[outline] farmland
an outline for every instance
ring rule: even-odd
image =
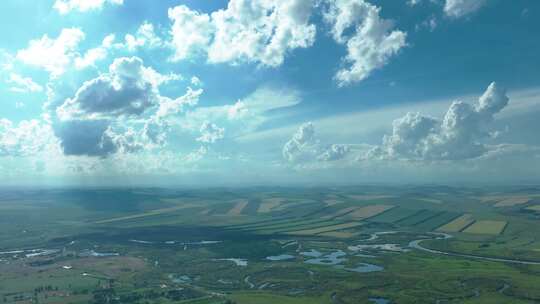
[[[540,275],[540,243],[536,237],[540,230],[531,203],[495,205],[502,200],[499,188],[496,196],[487,190],[452,188],[414,188],[345,187],[328,189],[242,189],[232,190],[118,189],[74,190],[31,192],[6,191],[0,201],[0,299],[7,303],[105,303],[114,299],[122,303],[196,303],[203,304],[236,303],[372,303],[374,298],[400,303],[532,303],[540,301]],[[503,197],[531,197],[539,193],[531,190],[507,189]],[[114,201],[96,202],[112,192]],[[39,216],[29,216],[28,210],[40,210]],[[432,252],[418,249],[410,244],[419,244]],[[448,233],[449,237],[441,237],[440,232]]]

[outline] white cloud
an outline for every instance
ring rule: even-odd
[[[61,14],[66,14],[72,11],[87,12],[85,11],[96,10],[101,9],[105,3],[108,3],[116,5],[122,5],[124,0],[56,0],[53,7]]]
[[[314,4],[313,0],[283,0],[275,1],[257,0],[253,1],[241,0],[231,0],[226,8],[214,12],[210,15],[194,11],[183,5],[169,9],[169,17],[173,22],[171,33],[173,37],[172,44],[175,50],[174,60],[182,60],[198,53],[207,53],[209,63],[222,63],[255,62],[274,67],[282,64],[287,53],[297,48],[305,48],[310,46],[315,42],[316,26],[309,22]]]
[[[498,88],[496,84],[492,83],[474,106],[460,101],[453,102],[441,122],[434,118],[423,116],[418,113],[408,113],[403,117],[394,121],[392,135],[383,137],[383,145],[375,148],[368,153],[367,158],[379,158],[425,160],[459,160],[479,157],[488,152],[488,147],[481,141],[490,137],[489,127],[495,115],[508,105],[508,99],[505,90]]]
[[[219,127],[215,124],[205,121],[201,126],[200,130],[201,136],[196,139],[198,141],[205,143],[214,143],[219,140],[224,138],[225,129]]]
[[[300,102],[300,98],[297,91],[285,88],[278,89],[270,87],[262,86],[244,98],[234,103],[221,106],[203,107],[199,107],[186,113],[186,117],[179,122],[185,129],[199,132],[199,128],[205,121],[209,121],[226,128],[228,137],[238,137],[255,131],[260,126],[269,119],[268,112],[272,110],[277,109],[294,106]]]
[[[34,155],[44,150],[47,146],[55,143],[56,142],[50,125],[41,122],[37,120],[24,120],[15,125],[10,120],[4,119],[0,119],[0,156],[27,156]]]
[[[475,12],[487,4],[487,0],[446,0],[444,7],[444,11],[447,16],[454,18],[460,18]]]
[[[283,158],[288,162],[295,164],[302,163],[307,163],[317,161],[334,161],[343,159],[349,153],[349,149],[348,145],[334,144],[328,146],[321,143],[321,142],[316,135],[314,126],[312,122],[308,122],[301,125],[293,135],[291,139],[286,142],[282,149]]]
[[[205,51],[210,40],[213,29],[210,23],[210,17],[206,14],[191,10],[188,6],[181,5],[168,10],[168,16],[173,22],[171,29],[172,40],[170,45],[174,48],[175,53],[172,59],[175,61],[183,60],[194,54]]]
[[[339,70],[335,76],[339,86],[344,86],[352,83],[361,81],[369,76],[373,71],[382,67],[387,64],[391,57],[395,56],[402,47],[406,46],[406,33],[398,30],[393,30],[394,26],[392,22],[381,18],[380,15],[380,8],[373,5],[363,0],[331,0],[328,11],[324,15],[325,21],[331,25],[333,38],[339,43],[347,45],[347,54],[343,61],[351,66]],[[347,34],[352,28],[352,35]]]
[[[10,87],[11,91],[20,93],[35,92],[39,92],[43,91],[43,87],[32,80],[32,78],[28,77],[24,77],[18,74],[14,73],[10,73],[10,74],[6,82],[15,86]]]
[[[89,50],[81,57],[75,58],[75,67],[78,69],[83,69],[91,66],[95,67],[95,63],[99,61],[103,60],[107,57],[108,53],[108,49],[112,47],[115,39],[115,37],[112,33],[103,39],[102,44],[98,47]]]
[[[50,73],[52,77],[56,77],[64,73],[66,69],[78,55],[76,50],[80,42],[85,38],[85,34],[78,28],[71,28],[67,29],[63,29],[60,34],[56,39],[52,39],[45,35],[40,39],[30,41],[28,48],[18,51],[16,58],[27,64],[43,68]]]
[[[188,105],[195,105],[203,89],[194,91],[189,88],[185,95],[175,99],[160,94],[159,89],[161,85],[170,81],[180,79],[179,75],[173,74],[165,75],[161,74],[150,67],[146,67],[141,59],[137,57],[123,57],[115,59],[109,68],[109,72],[87,81],[80,87],[72,98],[68,98],[55,109],[55,133],[59,137],[64,154],[69,155],[81,155],[105,157],[115,154],[121,154],[132,153],[164,146],[166,142],[166,135],[170,130],[168,117],[181,111]],[[55,107],[52,102],[50,106]]]
[[[133,52],[140,48],[147,48],[151,49],[161,47],[165,44],[160,37],[156,34],[155,30],[154,25],[150,23],[145,21],[138,29],[135,35],[129,34],[125,35],[125,44],[116,44],[115,47],[120,48],[125,48],[129,51]]]

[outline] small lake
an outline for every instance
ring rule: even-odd
[[[237,258],[227,258],[225,259],[214,259],[214,261],[228,261],[232,262],[237,266],[244,267],[248,265],[248,263],[247,259]]]
[[[359,265],[353,268],[346,268],[341,266],[337,267],[349,271],[361,273],[378,272],[384,270],[384,268],[380,266],[374,264],[364,263],[360,263]]]
[[[384,298],[374,297],[373,298],[369,298],[368,300],[376,304],[390,304],[390,300]]]
[[[266,257],[267,260],[274,261],[290,260],[295,258],[294,256],[286,254],[281,254],[283,255],[274,256],[270,256]]]
[[[336,265],[346,261],[347,259],[342,257],[346,256],[346,253],[340,250],[337,251],[318,258],[314,258],[306,260],[305,263],[311,264],[322,265]]]

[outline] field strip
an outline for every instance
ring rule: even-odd
[[[197,205],[193,204],[187,204],[187,205],[158,209],[150,211],[143,213],[126,216],[96,221],[95,224],[102,224],[115,222],[120,221],[135,219],[151,216],[159,215],[175,211],[193,207],[197,207]]]
[[[498,207],[510,207],[514,206],[528,203],[531,199],[532,198],[526,197],[511,197],[499,201],[493,206]]]
[[[359,208],[360,207],[349,207],[347,208],[341,209],[337,211],[330,215],[326,216],[323,217],[325,218],[335,218],[343,216],[348,214]]]
[[[298,235],[316,235],[322,233],[340,230],[345,229],[352,228],[363,225],[365,223],[357,222],[349,222],[347,223],[339,224],[335,225],[322,227],[318,228],[302,230],[294,231],[290,231],[285,234]]]
[[[348,195],[346,196],[354,200],[363,201],[372,200],[383,199],[392,198],[395,196],[385,195]]]
[[[268,199],[264,199],[260,205],[257,211],[257,213],[267,213],[278,209],[285,201],[285,199],[281,198],[272,198]]]
[[[463,215],[443,225],[438,228],[437,227],[437,231],[450,232],[459,232],[471,224],[474,220],[471,214],[463,214]]]
[[[482,220],[474,222],[475,223],[470,226],[463,231],[463,232],[467,233],[476,234],[486,234],[497,235],[501,233],[505,228],[508,222],[504,221]]]
[[[242,210],[248,205],[248,201],[247,200],[244,200],[237,202],[234,207],[230,209],[227,213],[227,215],[234,216],[241,215]]]
[[[540,213],[540,205],[534,205],[536,206],[532,206],[525,208],[526,210],[539,211]]]
[[[287,228],[294,227],[303,226],[314,225],[322,223],[331,223],[334,221],[326,219],[322,219],[318,218],[320,219],[314,219],[295,221],[291,221],[283,222],[278,224],[270,225],[266,225],[253,228],[247,229],[248,231],[267,230],[271,230]]]
[[[375,216],[391,209],[395,207],[396,206],[390,205],[368,205],[370,206],[360,207],[347,215],[359,220],[364,219],[366,219]]]
[[[293,225],[280,227],[278,228],[267,228],[255,230],[255,231],[260,232],[265,234],[274,233],[278,233],[287,232],[293,230],[304,230],[313,229],[335,225],[345,223],[342,221],[324,220],[326,221],[313,222],[313,223]]]
[[[360,232],[339,231],[329,231],[331,232],[327,232],[318,234],[320,236],[332,237],[337,238],[350,238],[355,237],[361,234]]]

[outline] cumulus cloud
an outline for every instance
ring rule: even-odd
[[[70,28],[66,29],[63,29],[60,34],[56,39],[49,38],[46,34],[40,39],[30,41],[28,47],[17,52],[17,59],[18,59],[26,64],[42,68],[49,72],[52,77],[57,77],[64,73],[67,67],[73,62],[74,58],[78,57],[77,48],[80,42],[85,38],[85,34],[78,28]]]
[[[117,48],[124,48],[129,51],[133,52],[141,48],[145,48],[150,49],[158,48],[164,46],[163,40],[156,34],[155,29],[153,24],[145,21],[138,29],[135,35],[129,34],[125,34],[125,40],[124,44],[119,43],[114,45]]]
[[[325,21],[332,26],[332,35],[336,42],[347,45],[347,54],[344,59],[344,63],[351,66],[340,69],[335,76],[339,86],[344,86],[353,83],[361,81],[369,76],[373,71],[382,67],[406,45],[406,33],[399,30],[394,30],[394,25],[390,20],[386,20],[380,17],[380,8],[363,0],[331,0],[327,11],[324,15]]]
[[[199,96],[203,93],[201,89],[195,91],[189,88],[186,94],[174,99],[160,94],[159,87],[166,82],[180,79],[179,75],[173,74],[165,75],[161,74],[150,67],[146,67],[141,59],[137,57],[124,57],[115,59],[109,68],[108,72],[86,82],[78,89],[73,97],[68,98],[55,108],[53,113],[58,120],[55,124],[55,133],[59,137],[63,151],[67,155],[82,155],[106,157],[115,153],[132,153],[165,145],[166,134],[170,129],[167,120],[169,116],[179,113],[185,106],[197,104]],[[53,103],[48,107],[55,107]]]
[[[206,53],[210,63],[222,63],[255,62],[274,67],[282,64],[287,53],[295,49],[309,47],[315,42],[316,26],[310,22],[311,13],[315,3],[311,0],[268,1],[262,0],[249,1],[245,0],[231,0],[226,8],[207,14],[194,11],[184,5],[178,6],[169,10],[169,17],[173,22],[171,33],[173,37],[171,45],[175,48],[174,60],[181,60],[198,53]]]
[[[200,130],[201,136],[196,139],[198,141],[205,143],[214,143],[219,140],[224,138],[225,129],[219,127],[215,124],[205,121],[201,126]]]
[[[43,87],[35,82],[29,77],[24,77],[15,73],[11,73],[6,81],[9,84],[14,85],[10,89],[10,91],[19,93],[38,92],[43,91]]]
[[[109,73],[101,75],[96,78],[85,82],[78,90],[73,98],[67,99],[63,105],[57,109],[58,116],[63,119],[84,115],[99,116],[140,115],[148,108],[158,103],[159,95],[156,87],[163,81],[151,68],[145,67],[141,59],[137,57],[123,57],[115,59],[109,68]]]
[[[346,156],[349,151],[349,147],[346,145],[337,144],[327,145],[323,145],[317,137],[316,135],[314,126],[312,122],[308,122],[301,125],[293,135],[291,139],[286,142],[282,149],[283,158],[290,163],[298,163],[318,161],[334,161],[342,159]]]
[[[61,14],[66,14],[72,11],[84,12],[88,11],[101,9],[105,3],[116,5],[122,5],[124,0],[56,0],[53,7]]]
[[[484,155],[489,149],[482,141],[490,137],[489,126],[495,115],[507,106],[509,100],[504,89],[499,88],[495,83],[491,83],[475,105],[471,105],[460,101],[453,102],[441,121],[435,118],[424,116],[418,113],[407,113],[404,117],[394,120],[392,134],[384,136],[382,145],[374,148],[367,154],[367,158],[426,160],[457,160],[474,158]]]
[[[487,0],[446,0],[444,7],[444,13],[448,16],[452,18],[460,18],[475,12],[487,4]]]
[[[55,140],[50,125],[41,122],[37,120],[24,120],[16,124],[6,119],[0,119],[0,156],[27,156],[34,155],[45,149],[49,145],[54,144]]]
[[[175,53],[172,59],[175,61],[183,60],[194,54],[205,51],[210,41],[211,35],[213,32],[213,27],[211,24],[209,15],[192,10],[186,6],[180,5],[168,10],[168,16],[173,22],[171,29],[172,40],[171,44],[175,51]]]
[[[93,66],[94,68],[96,62],[103,60],[107,57],[108,53],[108,49],[112,47],[115,39],[115,35],[111,34],[105,37],[99,47],[93,48],[86,51],[84,55],[79,57],[75,58],[75,67],[78,69],[82,69]]]

